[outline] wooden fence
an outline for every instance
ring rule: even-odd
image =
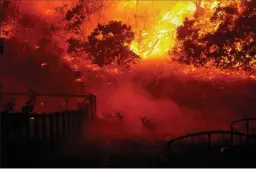
[[[58,112],[48,114],[44,113],[40,114],[29,114],[31,115],[19,113],[11,114],[1,114],[1,130],[2,138],[8,140],[22,140],[28,142],[37,142],[37,141],[57,143],[60,142],[71,141],[81,135],[82,130],[85,126],[87,117],[89,109],[89,105],[87,105],[88,112],[81,111],[77,110],[79,111]]]
[[[21,140],[27,142],[38,142],[36,141],[45,142],[55,143],[66,142],[71,141],[77,138],[82,133],[82,129],[86,127],[87,121],[95,118],[96,110],[96,99],[95,95],[90,94],[86,95],[79,95],[57,94],[37,94],[37,96],[59,97],[63,97],[65,99],[73,97],[81,97],[87,99],[88,101],[81,104],[78,110],[72,111],[68,110],[63,112],[41,113],[39,114],[35,113],[29,114],[17,112],[15,113],[6,113],[8,114],[1,113],[1,135],[2,139],[7,140]],[[3,96],[17,95],[26,96],[30,93],[3,93]]]

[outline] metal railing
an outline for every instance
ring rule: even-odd
[[[256,134],[251,134],[250,131],[250,125],[252,121],[256,122],[256,118],[243,118],[245,119],[240,119],[232,122],[230,126],[230,128],[231,132],[236,133],[243,134],[247,136],[246,138],[246,142],[248,143],[250,139],[255,138],[256,138]],[[237,124],[242,124],[240,123],[245,123],[246,127],[245,128],[245,132],[243,131],[238,130],[236,127]]]
[[[246,137],[247,137],[247,135],[242,133],[233,132],[231,131],[219,130],[215,130],[213,131],[209,131],[193,133],[181,136],[173,139],[169,141],[168,142],[168,150],[170,154],[172,151],[173,143],[179,141],[189,138],[190,139],[192,139],[192,137],[207,136],[207,143],[209,150],[212,146],[213,140],[212,141],[212,136],[215,135],[226,135],[230,136],[230,145],[232,145],[234,141],[234,136],[238,136],[239,138]],[[240,143],[242,143],[242,141],[243,140],[239,139]]]
[[[230,136],[229,140],[230,146],[234,146],[234,136],[238,137],[239,143],[239,145],[243,144],[243,138],[247,139],[246,140],[246,144],[248,144],[250,139],[256,142],[256,134],[251,134],[250,131],[251,126],[250,125],[252,121],[255,121],[256,123],[256,118],[246,118],[244,119],[237,120],[231,123],[230,127],[230,131],[222,130],[217,130],[201,132],[192,133],[175,138],[167,142],[169,152],[171,152],[172,151],[173,143],[179,141],[187,139],[191,139],[195,137],[203,136],[207,136],[207,142],[208,148],[211,148],[212,146],[212,141],[213,143],[212,136],[215,135],[226,135]],[[240,123],[245,123],[246,125],[245,131],[241,131],[236,128],[236,125]]]

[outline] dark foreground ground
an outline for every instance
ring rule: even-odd
[[[91,144],[88,144],[76,150],[71,150],[63,144],[61,149],[50,150],[49,145],[41,143],[27,145],[22,143],[12,142],[5,143],[5,147],[1,146],[1,167],[256,167],[256,160],[255,156],[256,148],[255,144],[227,148],[223,151],[220,146],[209,150],[207,149],[198,152],[193,151],[185,153],[168,154],[164,146],[164,142],[159,144],[141,143],[133,141],[126,141],[119,149],[115,148],[111,149],[97,148]],[[117,141],[115,144],[120,144]]]

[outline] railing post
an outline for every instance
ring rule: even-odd
[[[211,148],[211,133],[206,134],[208,135],[208,148]]]
[[[239,135],[239,139],[241,145],[243,142],[242,134],[240,132]]]
[[[247,134],[246,138],[246,142],[248,145],[249,141],[249,120],[246,120],[246,136]]]
[[[233,138],[233,128],[231,124],[231,130],[230,128],[231,132],[231,140],[230,141],[232,147],[234,145]]]
[[[170,141],[168,143],[168,153],[170,156],[172,149],[171,151],[172,145],[171,146],[172,142]]]

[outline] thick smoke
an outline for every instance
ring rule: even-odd
[[[256,99],[252,92],[256,87],[254,82],[249,80],[233,80],[229,81],[227,76],[225,79],[211,80],[207,81],[183,75],[177,72],[172,75],[169,73],[172,69],[170,65],[166,64],[161,64],[158,68],[151,65],[142,66],[135,71],[121,75],[105,76],[95,82],[91,82],[91,89],[97,96],[97,108],[98,116],[103,122],[98,125],[94,124],[94,130],[90,129],[89,133],[95,136],[129,137],[137,135],[153,139],[151,132],[143,128],[140,117],[145,117],[152,121],[156,126],[156,135],[161,139],[168,137],[173,137],[191,132],[219,129],[224,129],[229,130],[229,124],[234,120],[239,118],[252,116],[255,105],[251,102]],[[124,117],[124,122],[120,124],[118,118],[113,114],[120,111]]]

